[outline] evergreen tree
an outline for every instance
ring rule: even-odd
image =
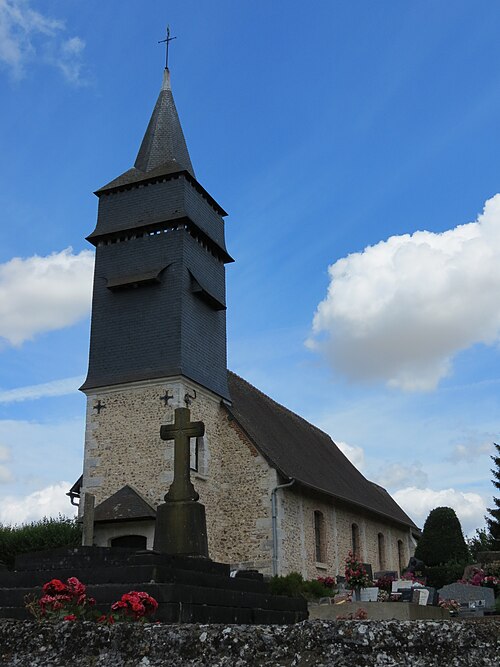
[[[496,507],[490,508],[487,510],[491,517],[486,517],[487,524],[491,539],[491,550],[500,550],[500,498],[494,496],[493,501]],[[500,445],[493,443],[498,455],[492,455],[491,458],[495,465],[495,469],[491,469],[493,476],[492,482],[495,487],[500,490]]]
[[[425,522],[422,535],[416,547],[415,557],[423,561],[428,567],[447,563],[451,561],[464,562],[468,559],[468,550],[459,521],[454,510],[448,507],[438,507],[431,511]]]

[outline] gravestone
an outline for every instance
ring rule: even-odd
[[[453,599],[461,604],[460,614],[464,615],[483,616],[484,612],[495,608],[495,598],[493,589],[481,586],[475,586],[456,582],[443,587],[438,591],[440,599]]]
[[[398,579],[398,572],[396,571],[386,570],[383,570],[375,572],[373,576],[375,581],[382,578],[390,578],[394,580]]]

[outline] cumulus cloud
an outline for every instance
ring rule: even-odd
[[[7,446],[0,444],[0,483],[5,483],[13,481],[13,476],[11,471],[9,467],[3,464],[11,459],[10,450]]]
[[[478,457],[490,455],[494,454],[493,443],[493,436],[478,442],[467,440],[455,446],[450,455],[445,459],[454,463],[471,462],[476,461]]]
[[[365,456],[363,448],[355,445],[350,445],[344,442],[337,442],[335,443],[342,452],[347,458],[358,470],[362,470],[365,464]]]
[[[81,376],[66,378],[59,380],[54,380],[46,383],[16,388],[8,390],[0,391],[0,403],[10,403],[19,402],[27,400],[33,400],[41,398],[61,396],[74,393],[82,383],[84,378]]]
[[[430,511],[436,507],[450,507],[454,509],[461,523],[463,532],[467,534],[473,534],[476,529],[484,525],[484,516],[486,512],[486,504],[484,500],[479,494],[470,492],[469,493],[458,491],[452,488],[439,490],[434,490],[427,488],[423,489],[412,486],[399,490],[392,494],[396,501],[421,528]]]
[[[85,44],[80,37],[65,37],[65,25],[64,21],[45,15],[38,11],[33,9],[29,0],[0,0],[0,63],[9,70],[13,77],[18,79],[24,76],[27,64],[35,59],[57,67],[63,74],[68,81],[75,84],[82,83],[81,73],[82,69],[82,54]]]
[[[37,334],[70,326],[88,314],[91,300],[91,291],[94,256],[91,251],[84,251],[73,255],[72,248],[43,257],[15,258],[0,265],[0,338],[15,346],[21,345],[24,341],[33,339]]]
[[[74,507],[70,505],[68,497],[65,495],[71,485],[67,481],[62,481],[34,492],[26,496],[5,496],[1,499],[0,506],[0,523],[9,525],[25,523],[51,517],[56,518],[60,514],[64,516],[74,516],[76,512]]]
[[[422,463],[415,462],[410,465],[406,465],[395,463],[385,465],[376,472],[373,476],[374,481],[385,488],[396,488],[406,484],[410,484],[420,488],[426,485],[428,480],[428,476],[422,469]]]
[[[454,354],[477,343],[492,345],[500,341],[500,310],[497,303],[500,290],[500,193],[486,201],[483,213],[473,222],[458,226],[441,234],[425,231],[393,237],[339,260],[329,267],[330,283],[326,298],[319,304],[313,319],[312,334],[306,345],[323,353],[334,369],[355,380],[381,380],[405,390],[432,390],[450,371]]]

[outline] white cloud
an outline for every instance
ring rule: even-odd
[[[362,470],[365,464],[365,456],[363,448],[355,445],[350,445],[344,442],[337,442],[335,443],[342,452],[347,458],[358,470]]]
[[[0,391],[0,403],[10,403],[49,397],[53,397],[67,395],[76,392],[78,388],[83,382],[83,376],[76,376],[74,377],[66,378],[59,380],[55,380],[45,383],[17,388],[8,390]]]
[[[0,462],[2,462],[0,465],[0,483],[7,483],[13,481],[13,475],[9,467],[2,463],[9,461],[11,457],[10,453],[10,449],[6,446],[0,444]]]
[[[14,346],[20,346],[24,341],[33,339],[37,334],[70,326],[87,315],[90,309],[92,277],[94,256],[91,251],[84,251],[73,255],[71,247],[44,257],[15,258],[0,265],[0,336]]]
[[[19,524],[37,520],[47,517],[52,517],[56,518],[60,514],[64,516],[74,516],[76,508],[70,505],[68,497],[65,494],[72,485],[64,480],[55,484],[51,485],[25,496],[6,496],[1,499],[0,506],[0,523],[5,524]]]
[[[319,304],[313,320],[313,331],[307,345],[324,353],[334,369],[355,380],[381,380],[405,390],[431,390],[450,372],[452,358],[458,352],[478,343],[492,345],[500,340],[500,310],[497,303],[500,290],[500,194],[486,201],[483,214],[474,222],[458,226],[441,234],[424,231],[393,237],[339,260],[329,267],[330,283],[326,298]]]
[[[480,457],[494,454],[493,442],[494,438],[492,436],[480,442],[476,442],[467,440],[457,445],[453,448],[452,453],[448,456],[446,460],[454,463],[469,462],[475,461]]]
[[[11,73],[16,78],[20,78],[24,75],[27,64],[36,59],[59,68],[67,80],[73,83],[81,83],[82,54],[85,44],[80,37],[64,38],[65,28],[64,21],[47,16],[32,8],[29,0],[0,0],[0,61]]]
[[[396,488],[401,486],[407,484],[421,488],[427,484],[428,478],[427,474],[422,469],[422,463],[415,462],[410,465],[406,465],[395,463],[385,465],[378,470],[373,476],[373,481],[386,488]]]
[[[437,490],[433,490],[428,488],[422,489],[412,486],[399,490],[391,495],[396,501],[421,528],[430,511],[436,507],[450,507],[454,509],[461,523],[463,532],[467,534],[473,534],[476,529],[484,525],[484,516],[486,512],[486,504],[483,498],[478,494],[458,491],[452,488]]]

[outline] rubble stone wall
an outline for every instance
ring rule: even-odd
[[[500,653],[500,618],[480,621],[310,621],[290,626],[274,626],[118,624],[107,626],[91,623],[64,622],[57,624],[0,620],[0,664],[4,667],[185,667],[254,667],[273,665],[293,667],[373,667],[466,667],[470,666],[497,667]]]
[[[271,491],[279,483],[277,473],[258,452],[235,421],[231,421],[218,396],[180,376],[166,380],[146,381],[104,388],[88,394],[83,485],[82,491],[95,494],[96,505],[129,483],[155,507],[161,502],[173,479],[174,443],[160,440],[160,425],[173,422],[175,408],[183,406],[186,393],[196,397],[190,405],[192,419],[205,422],[205,436],[200,444],[199,468],[190,476],[206,508],[209,550],[212,559],[248,569],[255,568],[266,574],[272,574],[273,547],[271,505]],[[291,486],[277,492],[277,530],[279,574],[300,571],[306,578],[343,573],[343,563],[351,546],[351,524],[356,523],[359,527],[363,560],[372,564],[375,572],[379,567],[377,535],[384,533],[386,555],[385,569],[398,569],[397,539],[403,542],[405,565],[413,552],[409,533],[392,524],[382,522],[374,516]],[[323,512],[325,528],[325,562],[315,563],[314,510]],[[95,534],[96,545],[109,546],[109,539],[128,532],[123,527],[110,524],[100,524]],[[152,528],[146,521],[133,533],[147,536],[149,548],[152,543]],[[167,406],[162,398],[167,390],[172,397]]]
[[[402,529],[393,523],[383,521],[365,512],[355,512],[346,505],[334,500],[329,501],[323,496],[303,492],[300,488],[292,487],[280,498],[282,520],[280,545],[281,551],[281,575],[293,571],[298,571],[307,579],[315,578],[319,576],[331,576],[344,573],[344,561],[352,547],[352,523],[356,524],[359,530],[360,546],[360,555],[363,561],[371,564],[374,572],[380,569],[399,571],[398,548],[398,540],[403,543],[403,563],[407,564],[410,556],[414,554],[414,547],[408,530]],[[324,556],[322,561],[316,561],[314,518],[314,511],[322,512],[324,522]],[[384,538],[385,561],[380,564],[378,545],[378,536],[380,532]]]

